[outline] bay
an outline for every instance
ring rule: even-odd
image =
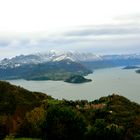
[[[124,96],[132,101],[139,103],[140,103],[140,74],[135,73],[134,69],[125,70],[120,67],[116,68],[109,68],[105,69],[95,70],[93,74],[88,75],[87,78],[93,79],[92,80],[92,82],[85,83],[79,84],[72,84],[61,81],[29,81],[21,79],[17,80],[9,80],[10,83],[16,85],[20,86],[32,91],[37,91],[45,93],[57,99],[77,100],[87,100],[92,101],[99,98],[103,96],[107,96],[113,94],[118,94]]]

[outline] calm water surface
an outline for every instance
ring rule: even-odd
[[[135,102],[140,103],[140,74],[136,74],[134,69],[132,70],[123,70],[120,68],[109,68],[107,69],[103,69],[94,71],[94,73],[87,76],[87,78],[89,78],[93,80],[92,82],[80,84],[71,84],[60,81],[36,81],[16,80],[10,80],[9,82],[15,85],[18,85],[32,91],[38,91],[43,92],[55,98],[60,99],[76,100],[79,99],[86,99],[90,101],[100,98],[102,96],[106,96],[113,93],[117,94],[122,95]]]

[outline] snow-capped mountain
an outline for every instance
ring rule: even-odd
[[[75,75],[82,75],[80,76],[86,75],[90,73],[92,73],[93,70],[97,69],[113,67],[121,66],[136,65],[140,65],[140,56],[139,54],[119,55],[97,55],[90,53],[69,52],[61,52],[49,51],[51,52],[26,55],[22,55],[14,57],[10,59],[5,58],[1,61],[0,62],[0,79],[17,79],[21,78],[31,80],[64,80],[70,76]]]
[[[71,52],[72,51],[64,52],[60,52],[52,50],[52,51],[47,52],[45,53],[41,53],[26,55],[22,55],[16,56],[10,59],[8,59],[6,58],[0,61],[0,68],[4,68],[11,67],[11,68],[18,67],[25,64],[38,64],[42,63],[60,61],[64,60],[76,62],[82,63],[87,62],[96,62],[101,61],[118,60],[128,60],[139,59],[140,61],[140,54],[136,54],[118,55],[96,55],[92,53],[87,53]]]
[[[90,61],[101,60],[102,58],[100,56],[92,54],[93,53],[84,53],[68,52],[59,52],[52,51],[45,53],[41,53],[26,55],[22,55],[16,56],[10,59],[6,58],[0,61],[0,67],[4,68],[9,67],[16,67],[20,66],[24,64],[35,64],[44,63],[52,61],[52,62],[66,60],[78,62],[85,61]]]

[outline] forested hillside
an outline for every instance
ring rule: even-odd
[[[58,62],[57,61],[53,62],[52,61],[50,62],[35,64],[21,64],[23,65],[17,64],[11,64],[11,62],[8,66],[2,65],[0,67],[0,78],[1,80],[17,79],[36,80],[64,80],[70,77],[70,76],[77,75],[84,76],[89,74],[93,72],[81,64],[76,62],[74,62],[70,60],[63,60]]]
[[[64,100],[57,100],[45,94],[41,93],[27,91],[27,90],[20,87],[14,86],[6,82],[1,81],[0,84],[0,139],[4,139],[6,137],[20,137],[37,138],[47,140],[51,140],[55,139],[60,140],[101,140],[105,139],[110,140],[136,140],[140,139],[140,105],[136,103],[130,101],[124,97],[114,94],[107,97],[101,97],[100,99],[89,102],[85,100],[70,101]]]

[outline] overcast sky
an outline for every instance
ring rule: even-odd
[[[48,51],[53,49],[54,50],[65,50],[88,51],[99,54],[104,53],[140,53],[140,1],[138,0],[0,0],[0,58],[7,57],[11,57],[16,55]]]

